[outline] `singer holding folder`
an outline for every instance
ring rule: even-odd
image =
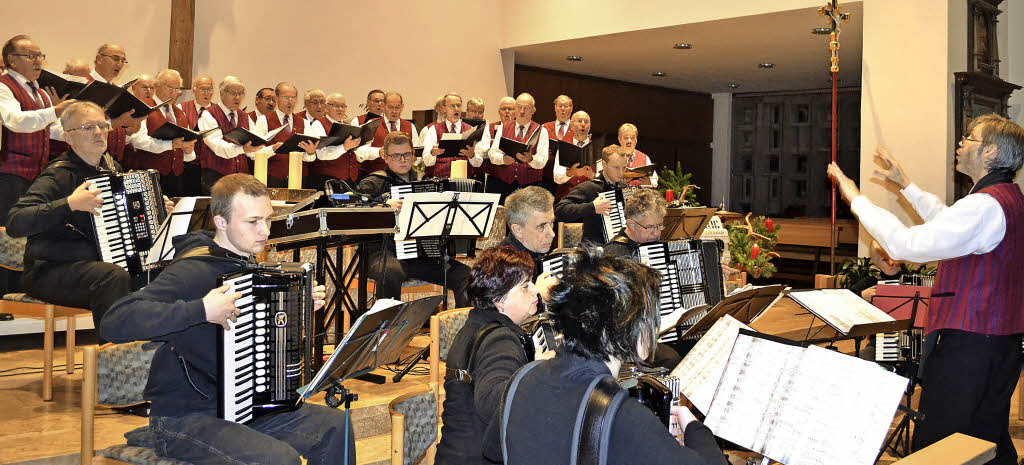
[[[970,193],[950,206],[912,183],[897,160],[882,146],[875,155],[885,168],[875,172],[894,184],[926,223],[908,228],[894,215],[870,202],[834,162],[827,171],[864,227],[892,259],[916,262],[940,261],[925,326],[926,337],[919,411],[925,416],[917,425],[913,446],[916,451],[957,432],[997,443],[997,454],[990,464],[1016,464],[1017,455],[1008,430],[1009,403],[1024,361],[1021,348],[1024,325],[1024,287],[1020,282],[1024,251],[1024,194],[1013,180],[1024,162],[1024,129],[996,114],[987,114],[972,121],[956,152],[956,169],[975,181]]]

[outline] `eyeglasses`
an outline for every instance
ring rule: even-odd
[[[127,58],[114,55],[100,54],[102,56],[106,57],[110,59],[115,63],[128,64]]]
[[[46,55],[41,53],[25,54],[19,54],[15,53],[14,56],[18,56],[26,58],[31,61],[42,60],[46,60]]]
[[[211,87],[198,87],[194,89],[195,93],[201,93],[206,94],[211,93],[215,90]]]
[[[242,97],[245,95],[245,91],[240,91],[236,92],[236,91],[225,90],[221,93],[234,97]]]
[[[94,132],[97,128],[102,132],[111,131],[111,124],[104,122],[100,123],[92,123],[83,125],[66,130],[69,132],[79,130],[87,132]]]
[[[280,96],[279,95],[278,100],[285,101],[291,101],[293,102],[297,100],[297,97],[295,96]]]
[[[139,87],[144,90],[147,90],[152,91],[156,89],[156,86],[154,85],[140,85]]]
[[[981,140],[975,139],[967,135],[963,135],[965,136],[962,136],[961,144],[966,144],[966,142],[970,141],[974,142],[983,143],[983,141]]]
[[[400,111],[404,108],[403,107],[402,105],[394,106],[396,105],[389,105],[384,108],[388,111]]]
[[[641,228],[648,232],[661,231],[665,229],[664,223],[655,224],[655,225],[646,226],[634,220],[630,220],[636,225]]]
[[[516,107],[517,110],[524,111],[532,110],[534,107],[531,105],[521,105],[517,104]]]
[[[393,154],[386,155],[396,160],[403,161],[409,161],[415,158],[415,152],[405,152],[407,153]]]
[[[347,104],[340,104],[328,103],[329,106],[336,109],[347,109]]]
[[[305,104],[310,105],[325,105],[326,103],[326,101],[322,100],[310,100]]]

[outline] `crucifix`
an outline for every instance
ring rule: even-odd
[[[840,48],[839,37],[841,31],[840,22],[848,22],[851,14],[842,12],[836,0],[831,0],[824,6],[818,9],[818,13],[828,19],[830,34],[829,48],[830,52],[830,69],[832,84],[831,115],[831,162],[836,163],[837,141],[837,86],[839,66],[839,57],[838,53]],[[832,181],[831,194],[831,216],[830,265],[830,275],[835,275],[835,250],[837,242],[837,225],[836,221],[837,191],[836,184]]]

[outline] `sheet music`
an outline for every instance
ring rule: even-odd
[[[670,376],[679,379],[681,384],[680,392],[701,412],[707,413],[722,376],[731,351],[741,328],[753,330],[729,315],[725,315],[721,318],[710,328],[676,367],[671,372]]]
[[[492,225],[500,198],[500,194],[467,192],[425,192],[409,194],[405,197],[403,207],[399,214],[398,231],[395,236],[395,241],[415,238],[440,236],[447,220],[446,211],[455,211],[450,236],[482,237],[487,235]],[[457,195],[459,209],[449,210],[449,205]],[[416,231],[408,231],[410,223]],[[481,231],[476,229],[482,225]]]
[[[844,334],[848,333],[853,326],[860,324],[885,322],[894,321],[894,318],[861,298],[848,289],[821,289],[818,290],[791,292],[789,296],[830,325]]]
[[[158,233],[153,242],[153,246],[147,255],[145,264],[149,265],[159,263],[160,261],[173,259],[175,252],[171,239],[179,235],[187,233],[196,202],[198,197],[183,197],[176,203],[171,213],[161,225]]]
[[[748,334],[740,334],[737,338],[705,422],[717,435],[788,465],[871,465],[881,446],[907,383],[906,379],[881,369],[874,363],[816,346],[803,348]]]

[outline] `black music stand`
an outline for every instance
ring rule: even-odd
[[[497,194],[470,193],[460,192],[442,192],[440,193],[418,193],[410,194],[405,197],[399,226],[401,230],[396,236],[395,240],[439,238],[443,273],[442,310],[448,310],[447,299],[448,288],[447,280],[450,238],[478,239],[487,236],[501,197]]]
[[[684,333],[678,336],[680,340],[688,337],[706,332],[723,316],[728,315],[734,318],[741,323],[749,324],[782,296],[786,287],[782,285],[771,285],[750,289],[727,296],[712,308]],[[680,322],[690,318],[695,312],[688,311],[680,317]],[[694,308],[699,309],[706,306]]]
[[[661,236],[662,241],[697,238],[703,231],[717,210],[716,208],[684,207],[686,208],[669,208],[664,219],[664,229]]]
[[[894,455],[905,457],[913,452],[913,437],[910,426],[910,421],[921,421],[925,416],[917,411],[911,409],[912,397],[917,385],[920,360],[910,360],[903,368],[903,373],[896,373],[909,379],[908,386],[904,393],[905,406],[901,405],[899,409],[905,412],[904,416],[886,439],[880,452],[878,458],[887,450],[891,450]],[[921,291],[917,290],[913,296],[876,295],[872,297],[872,302],[877,298],[907,299],[885,313],[889,314],[896,313],[907,304],[911,304],[910,319],[897,321],[907,321],[907,326],[904,330],[909,331],[914,329],[920,303],[928,304],[929,297],[921,297]],[[903,447],[902,453],[900,449],[901,443]]]
[[[175,252],[171,240],[178,235],[202,229],[213,229],[213,221],[209,211],[209,197],[185,197],[178,200],[177,204],[187,199],[194,199],[194,204],[189,210],[172,211],[161,225],[159,231],[153,240],[153,244],[147,256],[147,263],[155,265],[173,258]],[[176,219],[180,219],[185,216],[188,220],[185,230],[175,234],[172,230]],[[177,222],[178,228],[173,229],[180,229],[180,222]],[[155,252],[156,259],[151,259]]]

